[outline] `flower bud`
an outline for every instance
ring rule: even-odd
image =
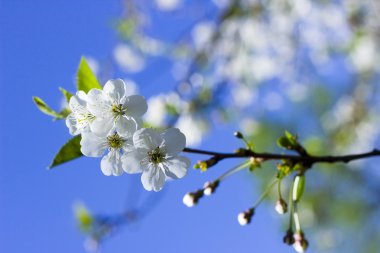
[[[252,208],[251,208],[247,210],[238,214],[238,221],[241,226],[244,226],[250,223],[252,216],[253,218],[254,213],[254,209]]]
[[[288,208],[288,206],[286,202],[281,198],[282,199],[280,199],[276,202],[275,209],[279,214],[283,214],[287,212]]]
[[[301,198],[304,191],[305,183],[305,176],[303,175],[296,175],[296,176],[294,179],[292,192],[293,194],[292,199],[293,197],[293,201],[298,202]]]
[[[289,231],[288,229],[284,237],[283,238],[283,242],[288,245],[290,245],[294,244],[295,240],[293,235],[293,231],[289,229]]]
[[[210,196],[210,195],[214,193],[219,184],[219,180],[217,180],[213,182],[206,182],[204,185],[203,191],[204,195]]]
[[[197,190],[199,191],[187,193],[183,198],[183,202],[186,206],[191,207],[192,207],[197,204],[199,200],[203,195],[203,190]]]
[[[234,135],[236,138],[243,139],[244,137],[242,133],[238,131],[234,132]]]
[[[308,247],[309,243],[308,242],[304,237],[304,233],[303,235],[302,231],[299,231],[294,234],[294,241],[295,239],[293,246],[295,250],[299,253],[302,253],[306,251]]]

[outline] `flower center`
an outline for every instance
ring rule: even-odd
[[[116,104],[116,103],[112,105],[112,111],[115,117],[120,116],[122,116],[126,114],[127,110],[127,109],[125,106],[124,108],[122,104]]]
[[[95,116],[90,113],[82,113],[84,114],[80,114],[77,118],[77,122],[80,124],[82,124],[86,122],[91,123],[95,120]]]
[[[118,133],[115,132],[115,133],[107,137],[107,143],[110,148],[116,149],[120,149],[123,145],[125,141],[124,139],[120,137]]]
[[[148,154],[149,162],[155,164],[161,163],[164,159],[165,155],[165,153],[158,147],[152,150],[147,153]]]

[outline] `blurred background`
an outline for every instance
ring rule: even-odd
[[[163,191],[156,193],[143,191],[138,175],[106,177],[100,172],[100,159],[81,158],[48,171],[47,167],[57,151],[70,137],[63,121],[53,121],[33,105],[32,96],[39,96],[56,110],[66,107],[58,86],[75,93],[75,74],[81,56],[85,56],[101,84],[112,78],[123,78],[131,89],[147,98],[150,107],[144,121],[156,127],[175,126],[186,134],[189,147],[226,152],[230,152],[243,145],[232,133],[239,129],[253,142],[257,151],[284,152],[276,147],[276,140],[286,130],[296,133],[311,154],[343,154],[369,151],[380,146],[380,111],[379,60],[380,2],[373,0],[206,0],[100,0],[54,1],[0,0],[0,117],[0,169],[0,252],[85,252],[97,249],[102,252],[295,252],[281,241],[286,229],[287,216],[280,216],[274,211],[275,193],[259,207],[250,226],[242,227],[237,222],[237,214],[251,206],[276,172],[276,163],[269,163],[254,172],[242,171],[228,178],[213,196],[202,200],[199,205],[190,209],[182,204],[183,195],[202,186],[204,182],[214,179],[239,162],[235,160],[222,162],[205,173],[193,169],[185,179],[168,183]],[[299,206],[302,224],[310,244],[309,252],[379,252],[380,240],[380,171],[377,158],[340,165],[316,166],[307,174],[305,194]],[[121,214],[129,214],[119,225],[99,231],[88,225],[97,222],[118,220]],[[193,163],[206,157],[191,155]],[[285,192],[290,182],[286,181],[283,187]]]

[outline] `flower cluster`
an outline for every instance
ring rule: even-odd
[[[185,148],[186,142],[185,135],[176,128],[170,128],[162,132],[147,128],[141,128],[142,124],[141,117],[147,112],[148,106],[143,96],[127,94],[126,84],[120,79],[108,81],[102,90],[92,88],[87,94],[79,90],[76,95],[71,97],[69,104],[72,113],[65,119],[71,135],[81,134],[81,151],[85,156],[94,157],[103,157],[101,161],[101,169],[104,174],[118,176],[124,173],[142,173],[141,181],[145,189],[157,191],[161,190],[167,179],[178,179],[185,176],[190,165],[189,158],[177,155]]]

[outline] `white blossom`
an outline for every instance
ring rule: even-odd
[[[104,175],[108,176],[112,175],[117,176],[121,175],[124,172],[121,159],[132,149],[132,133],[127,131],[123,133],[114,131],[110,133],[106,136],[99,136],[91,132],[86,132],[82,134],[81,145],[81,151],[85,156],[94,157],[99,157],[103,156],[101,163],[101,169]],[[104,153],[108,150],[109,151],[105,156]]]
[[[141,117],[147,110],[147,104],[145,100],[142,96],[136,95],[126,96],[126,87],[124,81],[120,79],[111,80],[106,83],[103,90],[93,89],[88,92],[88,109],[96,118],[91,125],[91,131],[98,135],[106,135],[115,127],[116,131],[121,132],[135,132],[139,127],[141,121]]]
[[[115,48],[113,52],[114,57],[120,68],[127,72],[138,72],[142,70],[145,66],[145,61],[143,57],[134,50],[134,49],[127,45],[123,44],[118,44]]]
[[[70,135],[76,135],[89,130],[90,124],[95,120],[95,116],[87,109],[87,95],[82,91],[78,91],[75,95],[71,97],[69,103],[69,107],[72,112],[67,116],[66,120],[66,124],[69,129]]]
[[[183,113],[178,119],[175,126],[182,130],[183,132],[186,136],[188,145],[195,146],[199,145],[202,141],[202,139],[206,132],[207,128],[207,123],[200,117],[191,114],[185,113]]]
[[[186,138],[177,128],[170,128],[163,132],[160,133],[152,129],[140,129],[134,133],[133,138],[134,149],[122,159],[124,170],[128,173],[135,173],[142,172],[141,180],[145,189],[149,191],[159,191],[163,188],[164,184],[167,179],[178,179],[185,176],[190,165],[190,161],[188,158],[178,155],[184,148],[186,144]]]
[[[177,9],[179,7],[180,7],[182,1],[180,0],[155,0],[157,7],[163,11],[171,11]]]

